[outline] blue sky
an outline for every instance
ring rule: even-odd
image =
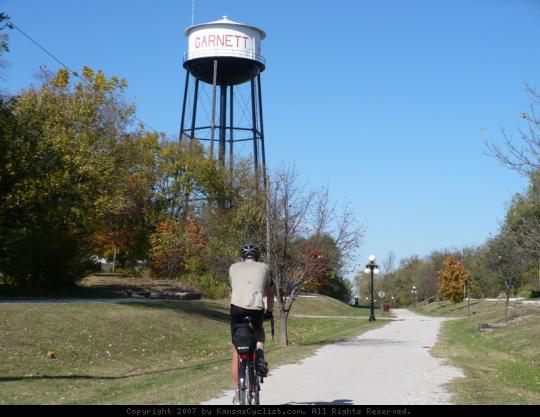
[[[304,181],[313,186],[329,185],[334,199],[348,203],[367,228],[359,259],[363,262],[372,252],[382,258],[390,249],[400,258],[414,254],[424,256],[432,250],[479,244],[496,231],[512,194],[523,189],[527,182],[486,155],[481,129],[485,129],[485,136],[499,138],[501,126],[512,132],[520,123],[519,114],[528,109],[524,82],[540,88],[540,53],[540,0],[456,0],[448,1],[416,0],[358,1],[196,0],[195,23],[215,20],[226,14],[230,19],[260,27],[268,33],[261,50],[268,63],[262,76],[268,161],[272,167],[284,162],[296,165]],[[13,22],[74,69],[87,65],[129,80],[128,96],[138,102],[138,117],[159,131],[177,134],[185,73],[181,65],[186,46],[183,30],[192,23],[191,0],[128,1],[2,0],[1,9],[12,17]],[[55,62],[17,32],[11,30],[9,64],[0,87],[13,93],[29,84],[39,66],[58,67]]]

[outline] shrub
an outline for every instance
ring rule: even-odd
[[[211,272],[207,272],[199,275],[197,274],[188,274],[182,277],[181,281],[195,287],[207,298],[216,299],[228,297],[229,287],[226,279],[218,277],[217,275]]]
[[[53,288],[68,287],[72,286],[90,272],[97,271],[100,267],[85,252],[84,245],[78,237],[57,229],[44,226],[36,229],[23,229],[9,230],[2,243],[2,255],[0,259],[0,268],[10,281],[19,286],[24,287]]]

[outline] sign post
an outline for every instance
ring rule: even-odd
[[[385,292],[381,290],[378,294],[380,301],[381,311],[384,311],[384,306],[385,302],[384,298],[385,296]]]

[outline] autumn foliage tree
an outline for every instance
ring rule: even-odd
[[[268,194],[268,208],[267,215],[269,230],[267,245],[267,258],[274,280],[278,308],[280,312],[280,324],[281,346],[288,346],[288,317],[299,291],[311,283],[315,283],[331,270],[333,258],[325,255],[323,249],[327,247],[329,236],[338,253],[353,253],[360,243],[363,231],[355,222],[349,211],[345,210],[339,214],[330,199],[328,190],[311,191],[299,184],[295,169],[282,169],[271,178]]]
[[[328,278],[329,270],[328,266],[330,262],[325,253],[308,242],[302,249],[302,253],[299,268],[306,270],[307,282],[304,288],[307,291],[319,292],[327,282]]]
[[[445,257],[442,263],[442,267],[438,274],[439,278],[439,290],[442,296],[455,303],[463,301],[464,297],[464,289],[470,278],[469,273],[464,265],[456,256],[452,255]]]
[[[0,200],[0,271],[20,285],[45,286],[70,286],[89,271],[91,250],[88,237],[106,228],[103,221],[116,199],[118,186],[116,173],[119,163],[115,146],[126,133],[135,109],[122,98],[126,82],[116,77],[108,77],[85,66],[81,74],[82,80],[74,80],[68,71],[63,69],[54,74],[45,71],[41,75],[42,85],[24,90],[10,102],[7,137],[1,151],[3,155],[0,183],[7,185]]]
[[[152,273],[155,278],[169,279],[177,279],[184,274],[203,272],[205,268],[205,262],[207,246],[206,241],[205,234],[201,226],[194,216],[190,215],[186,221],[167,219],[157,224],[155,232],[151,235],[150,240],[151,247],[149,255],[150,266]]]

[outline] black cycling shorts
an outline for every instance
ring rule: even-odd
[[[253,327],[255,335],[257,342],[265,343],[265,334],[263,326],[264,316],[264,310],[252,310],[239,307],[231,304],[230,309],[231,331],[231,337],[233,332],[234,328],[237,323],[245,323],[244,318],[250,316]]]

